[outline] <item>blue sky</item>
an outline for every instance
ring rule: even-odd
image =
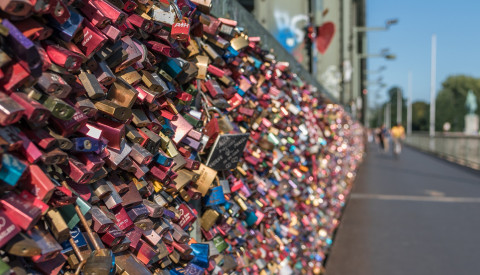
[[[381,74],[372,74],[367,77],[373,81],[382,76],[387,87],[380,90],[381,100],[385,101],[388,88],[395,85],[402,87],[406,97],[408,78],[408,71],[412,71],[413,77],[413,101],[421,100],[429,102],[430,86],[431,36],[435,33],[437,37],[437,93],[441,88],[441,84],[449,75],[458,74],[465,74],[480,78],[480,1],[476,0],[400,0],[367,0],[367,26],[375,27],[384,25],[387,19],[398,18],[399,22],[387,31],[368,32],[368,52],[374,54],[386,48],[397,56],[396,60],[386,60],[382,58],[369,58],[368,63],[368,69],[374,71],[383,66],[387,67]],[[375,95],[379,89],[378,86],[370,86],[369,92],[370,107],[374,102]]]

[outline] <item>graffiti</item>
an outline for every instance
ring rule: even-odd
[[[332,93],[333,96],[338,97],[340,92],[341,86],[341,80],[342,75],[339,69],[334,65],[330,65],[320,77],[320,81],[325,88]]]
[[[280,11],[274,11],[274,16],[277,30],[275,34],[274,34],[277,39],[289,52],[293,52],[298,45],[304,42],[305,32],[304,28],[308,23],[309,19],[307,15],[301,14],[290,16],[288,12]]]

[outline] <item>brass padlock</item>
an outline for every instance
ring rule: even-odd
[[[79,79],[86,91],[88,95],[91,99],[97,99],[104,98],[105,94],[99,83],[98,79],[92,74],[88,72],[81,70],[80,74],[78,76]]]
[[[139,92],[130,85],[121,79],[117,79],[112,85],[109,90],[107,95],[107,99],[114,103],[118,105],[126,108],[131,109],[136,100]]]
[[[103,100],[101,101],[95,102],[95,107],[101,112],[108,115],[113,117],[121,121],[124,121],[132,117],[132,113],[131,109],[123,106],[121,106],[109,100]]]
[[[50,230],[54,236],[56,240],[60,243],[69,239],[70,235],[70,230],[68,226],[59,212],[55,209],[50,209],[45,216],[50,226]]]
[[[201,226],[203,230],[208,231],[211,229],[216,222],[220,215],[216,210],[212,209],[207,209],[203,214],[201,218]]]

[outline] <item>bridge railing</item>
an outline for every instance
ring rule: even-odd
[[[431,138],[429,137],[428,133],[422,132],[417,132],[407,137],[406,142],[409,145],[415,148],[435,154],[450,161],[479,170],[480,170],[480,136],[472,136],[461,133],[436,133],[435,137]]]

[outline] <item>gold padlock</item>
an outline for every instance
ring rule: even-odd
[[[108,115],[113,117],[119,120],[124,121],[128,119],[132,116],[132,112],[131,109],[123,106],[121,106],[109,100],[103,100],[101,101],[95,102],[95,107],[101,112]]]
[[[205,231],[209,231],[215,224],[220,215],[216,210],[211,209],[207,209],[203,214],[201,218],[201,226]]]

